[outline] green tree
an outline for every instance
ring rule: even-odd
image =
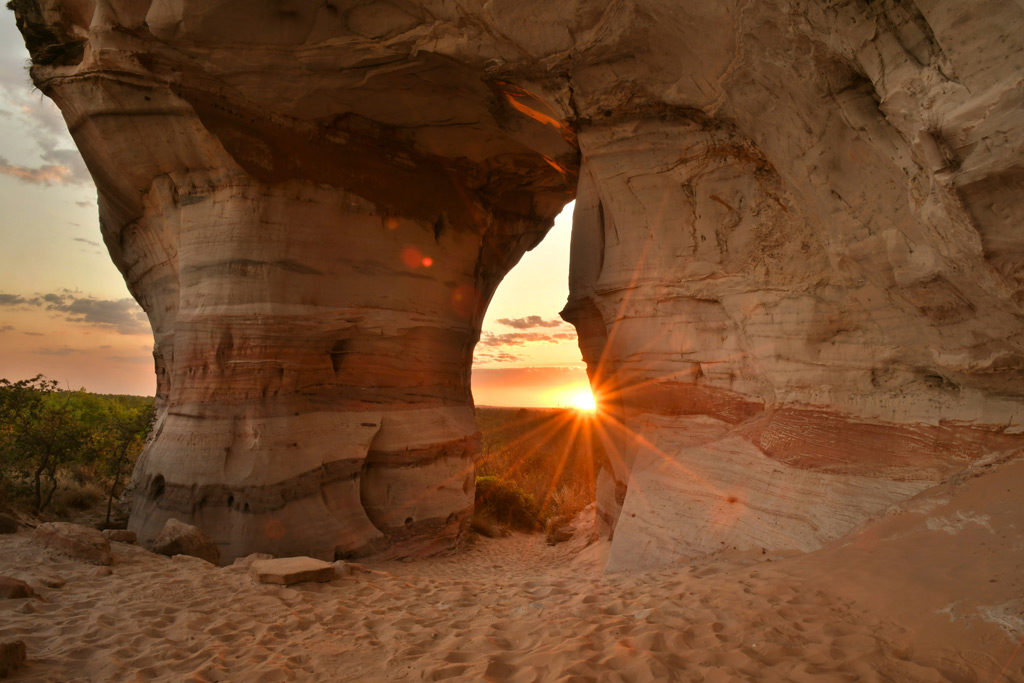
[[[114,500],[123,494],[125,480],[145,444],[153,418],[154,410],[152,401],[144,402],[136,401],[132,402],[119,400],[115,397],[106,401],[106,407],[103,424],[94,425],[92,449],[96,457],[96,463],[100,472],[106,480],[107,502],[105,526],[110,526]]]
[[[76,413],[73,401],[75,393],[57,391],[58,383],[38,375],[33,378],[14,382],[0,378],[0,449],[5,467],[19,476],[27,475],[31,482],[34,502],[34,513],[39,514],[48,506],[58,485],[57,474],[64,465],[82,456],[88,446],[91,434],[87,426]]]

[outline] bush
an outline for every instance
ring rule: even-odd
[[[475,503],[476,513],[494,521],[522,531],[532,532],[542,527],[540,514],[537,504],[532,495],[525,492],[513,482],[486,475],[477,477]]]
[[[477,474],[501,480],[531,496],[537,507],[539,520],[543,522],[553,519],[570,519],[595,498],[595,460],[600,457],[601,445],[595,434],[599,424],[596,420],[584,418],[575,410],[559,409],[526,409],[477,407],[476,414],[482,437],[480,457],[476,461]]]
[[[89,508],[106,498],[106,524],[110,524],[114,501],[123,491],[125,479],[146,440],[153,414],[153,398],[88,394],[84,391],[60,391],[56,382],[40,376],[14,382],[0,378],[0,498],[29,505],[36,515],[51,507],[60,515]]]

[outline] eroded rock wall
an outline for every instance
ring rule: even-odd
[[[604,530],[615,537],[611,567],[648,566],[725,546],[809,549],[988,453],[1021,447],[1024,347],[1021,305],[1024,10],[1016,1],[850,0],[523,2],[361,1],[13,0],[34,61],[33,78],[60,106],[98,184],[104,235],[112,254],[154,325],[160,406],[158,434],[139,465],[133,528],[149,536],[171,515],[203,526],[232,555],[257,550],[319,554],[451,542],[469,511],[474,437],[467,376],[484,304],[503,273],[540,237],[562,204],[577,193],[567,320],[573,322],[605,415],[598,505]]]
[[[158,420],[154,438],[137,465],[130,527],[144,540],[156,535],[170,516],[200,526],[219,543],[224,560],[255,551],[324,557],[388,549],[401,555],[435,551],[455,544],[472,510],[477,436],[469,387],[470,363],[485,305],[503,274],[544,235],[554,215],[571,196],[576,153],[570,132],[518,112],[517,93],[474,67],[431,53],[416,54],[415,37],[389,47],[377,31],[393,32],[402,12],[382,16],[313,3],[290,9],[276,3],[16,2],[14,6],[35,62],[32,74],[41,89],[58,103],[97,183],[103,232],[112,256],[153,323],[158,381]]]
[[[1024,150],[1022,71],[1022,8],[1015,3],[766,3],[708,7],[688,30],[717,33],[715,41],[685,40],[697,53],[656,74],[663,90],[647,91],[648,107],[608,107],[609,94],[645,80],[625,66],[621,86],[593,95],[575,88],[582,162],[575,219],[570,301],[563,315],[577,325],[593,382],[603,396],[619,455],[606,464],[599,489],[599,515],[615,539],[609,569],[652,566],[725,547],[812,549],[993,450],[1020,449],[1024,358],[1018,264],[1021,196],[1013,184]],[[678,29],[650,3],[653,33]],[[655,54],[669,41],[664,34],[648,42]]]

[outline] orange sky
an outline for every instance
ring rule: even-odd
[[[0,275],[0,376],[13,380],[41,373],[69,387],[104,393],[152,394],[155,388],[151,350],[153,341],[143,313],[131,297],[101,243],[93,184],[55,106],[30,85],[26,68],[28,57],[10,11],[0,10]],[[548,237],[513,270],[499,288],[488,310],[473,367],[473,392],[477,404],[515,406],[573,406],[574,396],[588,387],[573,328],[556,315],[566,302],[571,203],[559,218]]]

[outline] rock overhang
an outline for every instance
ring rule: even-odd
[[[284,458],[287,448],[260,455],[252,437],[282,415],[330,406],[343,412],[469,405],[468,366],[484,305],[503,274],[542,237],[554,214],[577,192],[570,299],[564,313],[579,329],[583,355],[620,432],[621,463],[607,463],[602,515],[612,526],[626,495],[638,435],[690,468],[721,451],[746,456],[749,471],[770,471],[762,457],[808,472],[833,458],[847,476],[866,475],[882,441],[934,451],[927,480],[990,448],[1010,447],[1021,410],[1020,237],[1015,235],[1024,129],[1013,119],[1023,96],[1011,78],[1024,53],[1012,30],[1022,19],[1011,4],[981,12],[964,3],[768,2],[764,3],[568,2],[547,8],[501,1],[468,8],[437,2],[14,2],[40,87],[60,104],[98,184],[107,246],[153,321],[166,418],[206,420],[219,444],[195,456],[217,471],[224,457]],[[426,536],[459,524],[471,428],[454,417],[430,452],[367,448],[376,469],[360,501],[397,540],[416,536],[420,516],[387,499],[388,477],[442,461],[455,462],[435,482],[451,482],[452,518],[432,506]],[[672,432],[695,414],[732,425],[723,445],[701,451]],[[905,496],[905,471],[833,513],[851,521],[870,513],[861,503]],[[171,469],[193,424],[180,423],[148,461]],[[446,255],[434,270],[402,268],[396,254],[407,249]],[[130,161],[115,141],[147,140]],[[224,538],[251,531],[220,520]],[[415,498],[414,476],[395,486]],[[410,350],[411,365],[385,360]],[[289,329],[303,329],[303,341],[289,341]],[[712,514],[697,504],[685,516]]]

